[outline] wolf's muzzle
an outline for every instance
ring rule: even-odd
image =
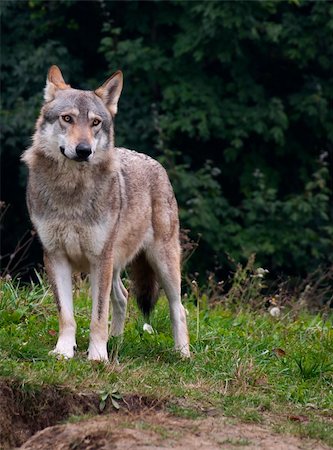
[[[86,161],[92,152],[90,145],[85,143],[82,143],[78,144],[75,150],[79,160]]]

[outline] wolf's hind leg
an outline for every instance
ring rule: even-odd
[[[107,348],[108,334],[109,307],[111,286],[112,282],[112,273],[113,269],[112,264],[112,259],[103,257],[100,262],[91,266],[91,270],[92,306],[92,315],[90,329],[90,339],[88,353],[88,359],[93,360],[108,360]]]
[[[175,348],[183,357],[190,357],[189,340],[185,310],[181,301],[181,284],[180,261],[180,250],[178,241],[174,240],[167,243],[155,243],[153,249],[150,249],[147,255],[149,258],[158,278],[160,283],[163,288],[168,299],[174,339],[175,344]]]
[[[126,314],[128,294],[121,280],[119,270],[114,273],[112,288],[111,300],[112,306],[111,334],[111,336],[119,336],[123,334]]]
[[[113,279],[111,298],[112,310],[111,330],[110,331],[111,337],[110,341],[111,345],[110,352],[110,359],[117,362],[118,353],[122,343],[122,337],[124,329],[127,305],[128,293],[121,280],[120,275],[120,271],[116,270],[114,274]]]
[[[74,319],[73,308],[72,281],[72,269],[67,259],[63,255],[57,254],[51,254],[44,253],[44,263],[57,305],[59,313],[59,337],[55,349],[50,353],[67,358],[73,358],[76,345],[76,338],[75,340],[76,324]]]

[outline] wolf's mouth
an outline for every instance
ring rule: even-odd
[[[76,157],[72,159],[75,161],[78,162],[88,162],[88,158],[84,158]]]

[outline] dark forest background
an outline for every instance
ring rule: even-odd
[[[12,1],[1,1],[2,31],[1,58],[1,124],[2,201],[7,205],[2,224],[2,267],[21,272],[41,262],[41,249],[36,239],[24,258],[25,242],[29,241],[31,228],[25,205],[26,173],[20,162],[20,155],[28,145],[41,104],[47,70],[52,63],[59,65],[68,83],[83,89],[95,89],[118,68],[124,72],[125,81],[116,122],[116,144],[147,153],[160,160],[168,170],[179,203],[182,226],[199,245],[189,263],[188,270],[199,272],[203,278],[207,270],[227,274],[232,260],[242,262],[255,252],[257,263],[276,274],[304,276],[320,267],[328,267],[333,261],[332,163],[333,159],[333,6],[332,2],[288,1],[237,2],[203,1],[81,1],[69,0],[47,1]],[[14,249],[23,236],[21,254]],[[13,252],[16,256],[8,267]]]

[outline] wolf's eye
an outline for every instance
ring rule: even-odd
[[[63,122],[72,123],[73,120],[71,116],[69,115],[64,115],[63,114],[62,119],[65,121]]]
[[[92,126],[98,126],[101,122],[99,119],[95,118],[92,123]]]

